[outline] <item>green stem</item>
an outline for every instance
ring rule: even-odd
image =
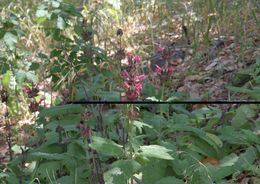
[[[162,86],[161,97],[161,101],[164,101],[164,97],[165,87],[165,83],[163,82]],[[161,117],[163,114],[162,109],[162,105],[160,105],[160,113]]]

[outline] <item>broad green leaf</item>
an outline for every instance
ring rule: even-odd
[[[233,166],[235,164],[239,157],[234,153],[231,154],[225,157],[221,160],[220,161],[220,167]]]
[[[109,170],[104,173],[104,179],[106,184],[109,183],[117,184],[126,183],[127,180],[132,177],[134,173],[136,173],[141,167],[141,165],[137,162],[134,160],[121,160],[114,162],[111,167],[113,168]]]
[[[6,173],[2,173],[1,171],[0,176],[0,178],[4,178],[10,176]]]
[[[234,166],[236,169],[241,170],[245,169],[246,170],[252,165],[257,158],[259,158],[259,155],[257,155],[257,152],[255,148],[253,147],[248,147],[245,152],[246,153],[241,154],[238,159]]]
[[[217,182],[225,178],[226,177],[231,175],[237,171],[234,167],[230,166],[221,167],[217,166],[213,166],[209,164],[207,164],[206,167],[208,174],[213,181]]]
[[[252,132],[252,131],[245,129],[241,129],[240,131],[241,133],[241,137],[240,135],[241,139],[242,139],[250,143],[253,143],[260,144],[260,136],[257,136],[256,133]]]
[[[140,154],[144,156],[149,157],[168,160],[173,160],[173,157],[168,153],[172,151],[162,146],[158,145],[149,145],[147,146],[140,146],[140,152],[141,150]]]
[[[122,156],[124,154],[124,150],[123,150],[121,145],[115,143],[114,141],[100,137],[93,136],[92,139],[92,143],[90,145],[91,148],[96,150],[97,152],[101,154],[105,154],[111,156]]]
[[[143,114],[143,122],[152,126],[157,130],[159,131],[165,124],[166,126],[167,121],[164,117],[147,111],[144,111]]]
[[[218,136],[215,135],[210,133],[206,133],[207,138],[211,139],[218,147],[222,147],[223,145],[223,143]]]
[[[80,114],[84,112],[85,108],[83,106],[75,104],[71,104],[73,105],[68,105],[58,106],[47,108],[41,111],[39,115],[39,117],[52,116],[62,116],[70,114]]]
[[[173,113],[172,118],[173,119],[171,119],[173,124],[186,124],[190,122],[189,116],[185,114],[179,114]]]
[[[75,183],[75,181],[73,177],[74,176],[62,176],[61,178],[57,179],[57,183],[64,184],[71,184]]]
[[[102,118],[104,122],[105,125],[112,126],[114,125],[117,115],[117,110],[110,110],[104,113],[102,113]]]
[[[59,171],[61,166],[60,161],[46,161],[42,163],[41,162],[38,168],[36,168],[36,177],[40,178],[42,181],[44,178],[48,178],[47,179],[46,183],[52,183],[50,182],[55,181],[55,178],[54,177],[56,172]],[[49,180],[51,179],[52,181]]]
[[[142,182],[145,184],[153,184],[158,180],[159,180],[164,177],[165,177],[167,171],[169,171],[169,168],[167,166],[169,161],[168,160],[164,160],[152,159],[151,157],[150,162],[146,163],[142,169],[142,173],[143,177],[142,178]]]
[[[217,156],[217,152],[216,151],[208,142],[203,139],[199,138],[201,137],[192,136],[190,137],[191,143],[188,147],[189,149],[198,153],[201,153],[202,155],[211,157],[215,157]]]
[[[239,128],[244,125],[244,124],[248,122],[248,119],[254,117],[255,113],[253,109],[248,105],[242,105],[244,106],[240,106],[236,111],[236,114],[232,120],[232,126],[238,129]]]
[[[0,181],[4,181],[2,182],[5,184],[4,180],[5,181],[7,181],[7,183],[18,184],[19,182],[19,180],[18,175],[17,177],[14,173],[8,172],[4,173],[0,173]]]
[[[3,39],[5,43],[8,47],[11,51],[12,50],[15,49],[17,42],[17,36],[9,32],[5,33],[5,34]]]

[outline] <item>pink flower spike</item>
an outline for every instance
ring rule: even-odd
[[[136,55],[134,59],[138,64],[141,60],[141,56],[140,55]]]
[[[168,73],[171,73],[169,74],[173,73],[174,69],[173,67],[169,67],[168,69]]]
[[[160,46],[159,46],[157,50],[158,50],[159,53],[163,53],[165,50],[165,48]]]
[[[130,87],[127,82],[124,82],[123,85],[124,88],[129,89]]]
[[[122,77],[127,78],[129,77],[129,73],[125,70],[124,69],[121,73]]]
[[[128,61],[131,61],[133,56],[131,52],[129,52],[128,54],[127,52],[127,57]]]
[[[142,90],[143,86],[141,83],[137,83],[136,85],[135,83],[135,87],[136,91],[140,91],[139,92]]]
[[[135,81],[137,82],[141,81],[145,79],[145,75],[141,74],[143,75],[139,75],[135,77]]]
[[[160,66],[156,65],[154,66],[156,67],[155,71],[157,74],[161,74],[162,70],[162,68]]]

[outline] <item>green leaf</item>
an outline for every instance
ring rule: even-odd
[[[84,112],[85,110],[85,108],[83,106],[75,104],[71,104],[73,105],[68,105],[58,106],[47,108],[41,111],[39,115],[39,117],[52,116],[63,116],[69,114],[79,114]]]
[[[258,136],[253,132],[249,130],[243,129],[241,129],[240,132],[241,132],[241,136],[240,137],[246,141],[250,143],[254,143],[259,144],[260,142],[260,136]]]
[[[36,176],[42,180],[45,178],[47,178],[46,184],[47,183],[51,183],[51,182],[56,180],[55,177],[56,172],[59,171],[61,166],[60,161],[46,161],[42,163],[41,162],[38,168],[37,169]],[[51,179],[52,181],[49,180]]]
[[[133,121],[133,125],[136,126],[140,133],[142,133],[142,128],[146,127],[150,128],[154,128],[153,127],[145,123],[138,121],[134,120],[136,121]]]
[[[114,91],[109,91],[111,92],[107,91],[102,91],[97,94],[102,98],[102,100],[110,101],[108,100],[113,101],[119,101],[120,99],[120,92]]]
[[[220,161],[220,165],[221,167],[232,166],[235,164],[239,157],[234,153],[231,154],[225,157],[221,160]]]
[[[223,145],[223,143],[218,136],[215,135],[210,133],[206,133],[207,138],[211,139],[218,147],[222,147]]]
[[[47,17],[49,13],[48,10],[40,9],[39,8],[36,12],[36,16],[37,18],[42,17]]]
[[[12,50],[15,49],[17,42],[17,36],[9,32],[5,33],[5,34],[3,39],[5,43],[8,47],[11,51]]]
[[[123,150],[121,145],[115,143],[114,141],[100,137],[93,136],[92,139],[92,143],[90,145],[91,148],[96,150],[98,153],[105,154],[111,156],[122,156],[124,154],[124,150]]]
[[[70,184],[75,183],[73,176],[62,176],[61,178],[57,179],[57,183],[64,184]]]
[[[173,113],[171,121],[172,119],[173,122],[171,123],[176,124],[186,124],[190,122],[189,116],[185,114],[179,114]]]
[[[111,167],[113,168],[109,170],[104,173],[104,179],[106,184],[110,183],[117,184],[126,183],[128,179],[132,177],[134,173],[136,173],[141,167],[141,166],[137,161],[133,160],[121,160],[114,162]]]
[[[248,147],[245,152],[246,153],[244,153],[239,156],[239,158],[235,164],[234,167],[239,170],[244,170],[242,169],[246,170],[252,165],[257,158],[259,158],[257,154],[256,149],[253,147]]]
[[[11,71],[7,71],[3,76],[2,80],[2,84],[5,90],[8,90],[9,89],[10,79],[11,81],[12,72]]]
[[[50,153],[38,152],[33,152],[35,153],[31,153],[30,156],[35,157],[40,159],[53,160],[63,160],[67,158],[63,155],[65,154]]]
[[[184,182],[182,180],[172,176],[170,177],[165,177],[156,182],[155,184],[184,184]]]
[[[51,1],[52,5],[52,7],[57,8],[60,6],[60,2],[58,1]]]
[[[142,182],[145,184],[153,184],[157,181],[164,177],[165,177],[167,170],[170,170],[167,167],[167,165],[169,161],[165,160],[152,159],[152,157],[148,163],[144,165],[144,168],[142,168],[142,173],[143,177],[142,178]]]
[[[26,79],[29,82],[33,82],[35,85],[38,81],[38,78],[34,73],[33,71],[27,71],[19,70],[15,75],[16,79],[18,83],[18,84],[22,84]]]
[[[236,114],[232,120],[232,122],[231,122],[233,127],[237,129],[239,128],[248,122],[248,118],[249,119],[255,116],[255,111],[248,105],[242,105],[244,106],[240,106],[236,111]]]
[[[230,86],[225,87],[230,91],[238,93],[249,93],[252,91],[244,87],[238,87]]]
[[[207,163],[206,168],[208,172],[208,175],[212,178],[210,179],[216,182],[220,181],[226,177],[231,175],[237,171],[233,166],[224,166],[226,167],[213,166],[209,164],[208,165]],[[204,171],[205,173],[205,168]]]
[[[149,145],[147,146],[140,146],[140,150],[141,152],[140,154],[147,157],[151,157],[161,159],[169,160],[173,160],[173,157],[167,152],[171,152],[172,151],[162,146],[158,145]]]
[[[35,62],[32,62],[30,66],[29,70],[35,71],[36,70],[40,67],[40,64]]]
[[[102,118],[104,122],[104,124],[109,126],[113,126],[115,122],[117,114],[117,110],[110,110],[102,114]]]

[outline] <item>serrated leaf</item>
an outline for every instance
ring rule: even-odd
[[[144,127],[153,128],[153,127],[145,123],[138,121],[134,120],[136,121],[133,121],[133,125],[136,126],[140,133],[142,133],[142,130]]]
[[[141,152],[140,154],[147,157],[151,157],[161,159],[169,160],[173,160],[173,157],[167,152],[171,152],[172,151],[162,146],[158,145],[149,145],[147,146],[140,146],[140,150]]]

